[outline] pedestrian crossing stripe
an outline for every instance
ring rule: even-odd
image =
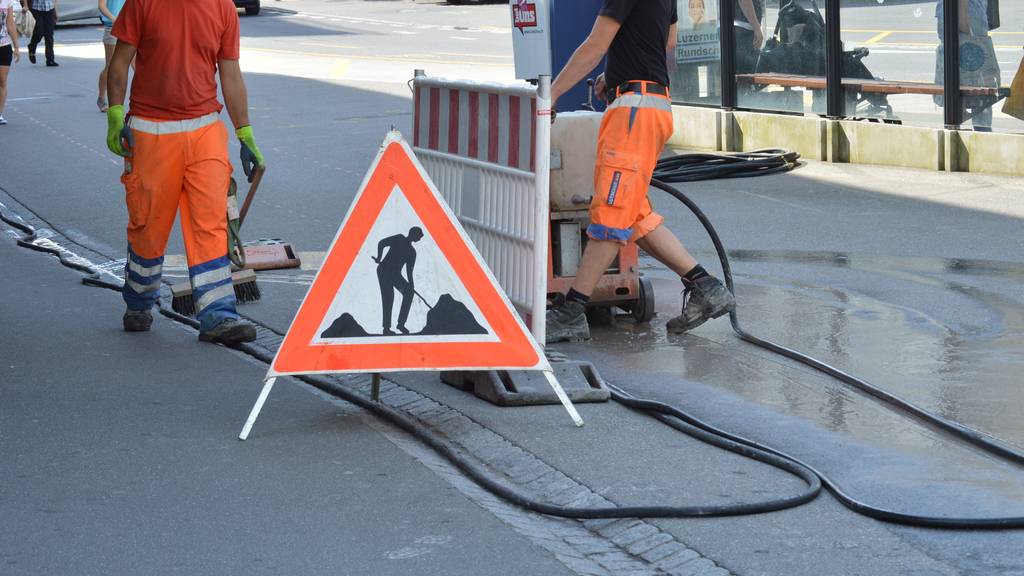
[[[407,143],[396,130],[387,135],[343,221],[273,361],[267,379],[290,374],[509,369],[551,371],[546,358]],[[411,305],[430,310],[416,318],[410,316]]]

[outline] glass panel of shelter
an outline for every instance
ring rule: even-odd
[[[670,56],[671,95],[673,100],[679,103],[710,106],[718,106],[722,105],[721,80],[721,64],[719,0],[678,0],[678,18],[677,47],[674,55]]]
[[[826,57],[824,0],[731,0],[734,4],[734,19],[737,102],[739,108],[789,112],[825,114],[826,110]]]
[[[944,74],[942,41],[943,19],[941,8],[942,0],[889,1],[867,0],[840,0],[843,48],[842,65],[844,92],[844,117],[866,119],[927,127],[942,127],[944,123],[943,96]]]

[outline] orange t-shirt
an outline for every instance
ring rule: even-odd
[[[128,0],[117,18],[112,33],[120,40],[137,48],[136,69],[130,92],[130,112],[137,116],[160,120],[181,120],[195,118],[219,111],[223,108],[217,98],[218,85],[216,78],[218,60],[237,60],[239,56],[239,21],[233,0]]]

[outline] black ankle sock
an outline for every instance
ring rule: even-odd
[[[573,301],[582,304],[586,305],[590,301],[590,297],[572,288],[571,287],[566,296],[567,301]]]
[[[698,280],[705,277],[710,276],[706,270],[699,264],[685,274],[681,279],[684,284],[693,284]]]

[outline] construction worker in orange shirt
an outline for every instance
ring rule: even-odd
[[[227,196],[232,167],[228,157],[228,131],[219,116],[222,106],[217,97],[217,73],[231,121],[241,145],[242,159],[247,175],[264,162],[249,125],[246,87],[239,66],[239,22],[233,0],[129,0],[120,13],[111,32],[118,39],[108,72],[109,102],[107,144],[110,150],[126,159],[122,181],[126,189],[128,250],[123,295],[127,308],[122,320],[125,331],[149,331],[152,321],[151,309],[158,298],[164,253],[176,213],[180,210],[186,254],[202,341],[230,344],[255,340],[256,330],[238,317],[228,255]],[[129,66],[134,57],[136,61],[128,119],[124,108]]]
[[[595,69],[607,53],[607,67],[596,83],[597,94],[610,102],[599,129],[594,194],[591,205],[587,244],[571,289],[547,314],[547,342],[590,338],[585,309],[593,290],[623,244],[632,242],[680,275],[684,288],[682,313],[668,322],[669,333],[682,333],[734,309],[735,301],[726,287],[699,265],[673,233],[663,226],[663,217],[653,211],[647,196],[648,185],[661,152],[674,130],[669,89],[668,62],[675,52],[677,21],[677,0],[605,0],[588,38],[580,45],[552,84],[552,103]]]

